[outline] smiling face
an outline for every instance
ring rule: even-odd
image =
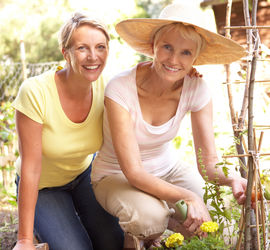
[[[63,50],[64,56],[67,62],[70,73],[75,74],[80,80],[84,80],[88,82],[96,81],[102,72],[105,66],[108,54],[108,43],[107,39],[105,35],[101,30],[91,26],[87,24],[80,26],[73,32],[69,48]]]
[[[174,29],[163,33],[155,39],[153,51],[154,51],[154,57],[153,64],[156,74],[164,81],[173,82],[173,83],[183,78],[189,72],[196,57],[197,49],[197,43],[191,39],[187,39],[183,38],[178,30]]]

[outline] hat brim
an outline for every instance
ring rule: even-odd
[[[195,59],[194,65],[217,64],[228,64],[240,59],[246,55],[246,53],[243,47],[234,41],[225,37],[193,24],[173,20],[161,19],[140,18],[134,19],[128,19],[120,22],[116,25],[115,29],[122,39],[134,49],[138,52],[150,57],[153,57],[152,40],[153,34],[163,26],[173,23],[182,23],[185,25],[189,25],[193,26],[198,33],[205,39],[206,43],[204,49],[200,53],[196,60]]]

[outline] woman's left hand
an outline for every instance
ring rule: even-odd
[[[196,77],[202,77],[203,75],[198,72],[196,68],[192,67],[189,72],[188,75],[191,77],[195,76]]]
[[[246,196],[247,180],[241,177],[237,177],[233,179],[231,185],[233,194],[239,205],[245,204],[244,203],[246,199]]]

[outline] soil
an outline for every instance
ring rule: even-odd
[[[6,190],[5,192],[2,186],[0,188],[0,250],[11,250],[14,246],[16,242],[17,238],[18,224],[18,216],[17,207],[14,198],[10,197],[11,196],[7,194]],[[13,205],[9,204],[12,199]],[[15,190],[10,193],[14,194]]]
[[[0,250],[11,250],[14,246],[16,242],[17,237],[18,223],[17,207],[14,205],[10,205],[8,201],[10,199],[2,193],[4,192],[0,192]]]

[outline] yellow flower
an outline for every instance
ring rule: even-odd
[[[175,233],[171,235],[167,238],[167,239],[165,243],[166,247],[170,248],[172,247],[176,247],[182,245],[184,238],[185,237],[181,234],[179,233]]]
[[[200,229],[204,232],[216,232],[218,230],[219,226],[216,222],[208,221],[209,222],[204,222],[200,227]]]
[[[59,65],[59,67],[58,65],[56,71],[59,71],[63,69],[63,67]]]

